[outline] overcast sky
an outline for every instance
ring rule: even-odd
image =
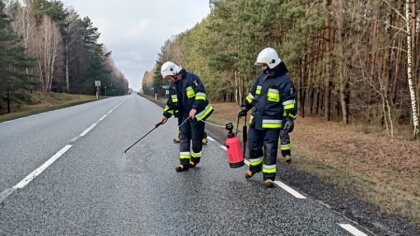
[[[96,0],[61,0],[67,8],[72,6],[81,18],[88,16],[101,34],[99,42],[104,44],[108,50],[112,50],[112,57],[116,65],[125,75],[129,82],[129,87],[138,92],[141,85],[140,82],[143,75],[146,70],[151,70],[156,60],[161,47],[166,40],[192,27],[208,15],[210,11],[209,4],[209,0]]]

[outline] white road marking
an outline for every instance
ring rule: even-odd
[[[342,227],[342,228],[346,230],[352,234],[356,236],[366,236],[368,235],[364,233],[355,227],[350,224],[340,224],[338,225]]]
[[[283,183],[284,182],[278,181],[274,181],[274,183],[283,189],[288,192],[295,197],[299,199],[305,199],[307,198],[295,190]]]
[[[295,197],[299,199],[306,199],[306,197],[301,194],[287,185],[280,181],[274,181],[274,183],[284,190],[286,191]],[[250,164],[251,163],[247,160],[244,160],[245,164],[249,166]]]
[[[226,151],[227,151],[227,150],[226,146],[219,145],[219,147],[220,147]]]
[[[107,114],[105,115],[104,115],[98,120],[99,122],[103,120],[107,117],[108,114]]]
[[[94,128],[98,123],[102,121],[117,108],[124,102],[122,102],[120,103],[110,110],[104,115],[95,123],[93,124],[88,128],[82,132],[79,136],[82,137],[84,136]]]
[[[59,151],[43,164],[27,176],[12,188],[16,189],[21,189],[23,188],[36,177],[40,174],[53,163],[66,152],[73,146],[71,145],[67,145],[64,147]]]
[[[30,182],[40,174],[53,163],[66,152],[73,146],[71,145],[67,145],[64,147],[59,151],[43,164],[28,175],[26,177],[13,187],[13,189],[21,189],[23,188]],[[104,119],[113,111],[123,103],[122,101],[121,103],[115,106],[114,108],[107,112],[107,114],[101,117],[98,121],[93,124],[79,135],[80,138],[84,136],[94,128],[98,123]],[[70,142],[75,142],[78,138],[79,137],[74,137]],[[22,119],[27,117],[22,117],[24,118],[19,118]]]
[[[79,136],[83,137],[84,136],[94,128],[97,124],[98,123],[95,123],[93,124],[88,128],[82,132]]]
[[[209,139],[211,141],[215,141],[215,139],[214,139],[209,136],[206,138]]]

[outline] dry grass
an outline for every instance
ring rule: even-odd
[[[214,107],[214,113],[209,117],[209,121],[222,125],[223,125],[230,122],[235,124],[236,126],[237,119],[237,115],[240,109],[240,107],[233,103],[214,103],[210,104]]]
[[[344,125],[334,122],[326,122],[319,118],[313,117],[299,117],[296,121],[295,129],[291,135],[293,151],[295,158],[294,164],[297,169],[302,170],[320,178],[321,180],[339,187],[346,191],[356,194],[363,199],[380,207],[383,211],[409,218],[416,223],[420,223],[420,141],[411,141],[402,137],[392,139],[383,133],[378,131],[374,132],[374,128],[369,128],[369,132],[363,132],[360,126]],[[228,103],[213,104],[216,110],[212,117],[215,122],[221,123],[229,121],[236,125],[236,119],[239,108],[236,104]]]
[[[24,99],[20,100],[13,104],[12,109],[12,113],[0,115],[0,122],[18,118],[38,113],[61,108],[79,104],[96,100],[96,96],[84,95],[79,95],[60,93],[50,93],[35,92],[31,93],[24,94]]]

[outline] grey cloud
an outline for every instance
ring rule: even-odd
[[[157,59],[157,55],[165,40],[190,28],[207,16],[210,11],[208,4],[208,0],[185,0],[181,1],[169,0],[140,1],[130,0],[108,0],[104,1],[94,0],[62,0],[66,6],[73,6],[76,11],[81,17],[88,16],[92,20],[94,25],[99,28],[101,35],[100,42],[105,44],[108,50],[112,50],[112,57],[115,63],[126,77],[129,81],[129,86],[135,90],[140,88],[140,80],[146,70],[150,70]]]

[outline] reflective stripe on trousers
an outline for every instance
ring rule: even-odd
[[[271,129],[257,130],[251,126],[248,132],[248,147],[250,151],[250,160],[255,160],[255,164],[262,155],[262,162],[254,165],[250,165],[249,169],[254,173],[258,172],[263,171],[263,176],[264,180],[269,179],[275,180],[278,143],[280,129]]]
[[[282,157],[291,156],[291,149],[289,133],[286,130],[282,129],[280,131],[280,142],[281,146],[280,147]]]
[[[186,152],[191,153],[191,157],[197,160],[201,159],[202,143],[202,138],[204,134],[205,122],[199,122],[195,120],[189,120],[183,124],[180,128],[180,152]],[[180,159],[180,164],[185,165],[189,164],[190,158],[186,159]],[[181,120],[185,120],[188,116],[188,114],[182,114]],[[191,146],[192,143],[192,148]]]

